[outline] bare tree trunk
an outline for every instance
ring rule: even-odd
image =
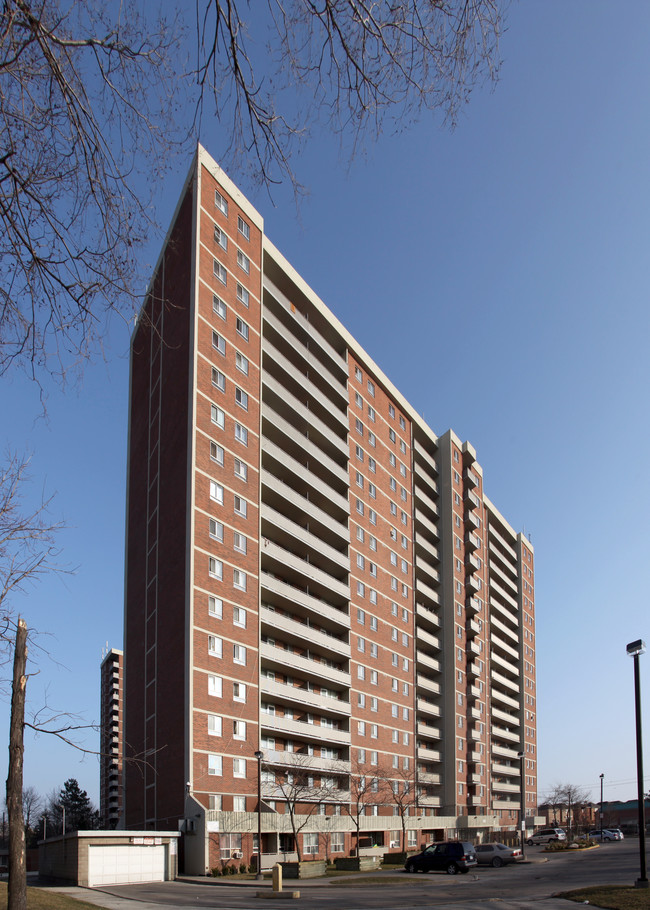
[[[27,625],[20,617],[17,624],[13,674],[10,727],[9,764],[6,792],[9,830],[9,855],[8,910],[26,910],[26,877],[25,832],[22,797],[23,784],[24,728],[25,698],[26,694]]]

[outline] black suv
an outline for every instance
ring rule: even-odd
[[[470,843],[460,842],[443,842],[430,845],[422,852],[408,858],[405,863],[405,870],[410,873],[415,872],[444,871],[450,874],[464,873],[468,872],[470,867],[477,865],[477,860],[474,847]]]

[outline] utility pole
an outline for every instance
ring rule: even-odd
[[[6,791],[6,798],[9,829],[8,886],[8,910],[27,910],[26,891],[26,845],[22,796],[23,790],[24,726],[26,689],[27,625],[20,616],[17,623],[14,657],[10,723],[9,764]]]

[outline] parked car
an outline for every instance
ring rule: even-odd
[[[614,833],[619,835],[619,839],[622,840],[624,839],[624,834],[622,830],[618,827],[612,827],[608,826],[608,830]]]
[[[603,828],[602,833],[602,841],[605,842],[622,840],[622,834],[616,830]],[[589,839],[594,840],[601,840],[601,829],[595,829],[590,831],[588,835]]]
[[[448,874],[467,873],[470,868],[477,865],[475,849],[472,844],[464,842],[442,842],[429,845],[424,851],[408,858],[405,863],[405,869],[407,873],[437,871],[444,871]]]
[[[566,834],[564,830],[560,828],[545,828],[547,829],[542,829],[529,837],[526,842],[528,845],[545,844],[556,841],[566,840]]]
[[[523,859],[522,853],[521,849],[510,847],[501,843],[486,843],[475,846],[477,861],[479,865],[490,865],[494,867],[500,867],[508,863],[516,862]]]

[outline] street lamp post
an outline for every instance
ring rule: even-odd
[[[524,764],[525,753],[522,751],[517,754],[520,762],[520,832],[522,857],[525,857],[525,787]]]
[[[640,639],[626,645],[627,654],[633,657],[634,665],[635,697],[636,729],[637,775],[638,813],[639,835],[640,870],[639,878],[635,881],[635,886],[639,888],[648,888],[648,880],[646,870],[646,846],[643,777],[642,734],[640,681],[639,666],[639,656],[645,652],[645,642]]]
[[[603,791],[604,777],[604,773],[600,773],[600,837],[601,845],[603,842]]]
[[[263,880],[262,865],[262,845],[261,822],[262,805],[261,794],[261,761],[264,754],[258,749],[254,754],[258,764],[257,773],[257,781],[258,801],[257,806],[258,838],[257,867],[256,880],[260,881]]]

